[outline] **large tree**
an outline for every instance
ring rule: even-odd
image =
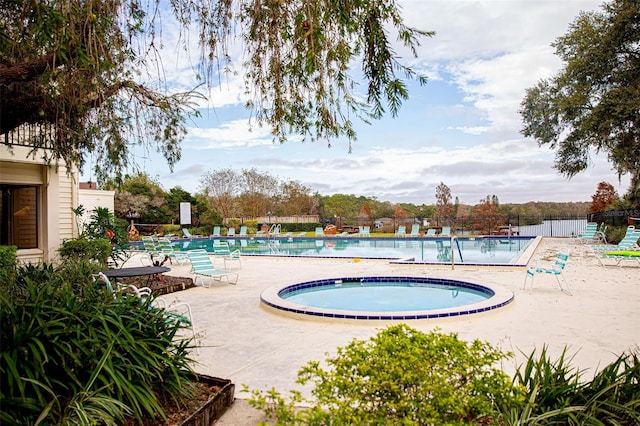
[[[527,90],[520,112],[524,123],[522,134],[535,138],[541,144],[548,144],[556,150],[555,168],[570,177],[586,169],[590,162],[590,154],[593,149],[607,154],[609,160],[621,175],[629,173],[631,177],[630,194],[636,194],[632,202],[637,206],[640,202],[640,10],[638,0],[614,0],[603,5],[602,11],[581,13],[571,26],[568,32],[553,43],[557,54],[565,64],[562,70],[551,78],[540,81],[537,85]]]
[[[68,165],[82,165],[88,153],[93,153],[97,166],[97,177],[120,172],[136,163],[131,151],[135,143],[161,152],[172,167],[180,157],[180,143],[186,132],[185,121],[196,112],[193,91],[176,93],[164,79],[161,55],[163,25],[176,22],[183,47],[197,39],[200,55],[194,70],[206,87],[216,85],[226,72],[243,74],[248,105],[257,124],[270,126],[275,141],[284,141],[293,133],[312,140],[330,140],[341,135],[356,139],[351,119],[357,117],[365,120],[380,118],[387,108],[393,116],[408,95],[406,84],[398,75],[425,79],[400,63],[393,49],[390,32],[397,32],[397,37],[414,55],[421,38],[433,34],[405,26],[395,0],[149,0],[0,0],[0,134],[9,134],[11,142],[24,137],[10,134],[29,125],[37,125],[29,140],[36,147],[49,146],[49,160],[63,160]],[[228,47],[236,42],[243,43],[243,56],[238,65],[233,60]],[[360,61],[365,87],[361,94],[354,73],[353,61]]]
[[[599,182],[596,192],[592,197],[592,201],[588,211],[591,213],[601,212],[606,210],[612,205],[620,200],[616,190],[612,185],[606,182]]]

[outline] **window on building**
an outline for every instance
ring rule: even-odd
[[[0,245],[13,245],[21,249],[38,248],[38,187],[25,185],[10,185],[0,184],[1,195],[0,204],[1,221],[0,222]]]

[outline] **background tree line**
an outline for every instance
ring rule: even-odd
[[[159,181],[143,173],[127,176],[119,186],[114,182],[108,183],[103,187],[115,190],[115,215],[120,218],[146,224],[179,224],[179,203],[188,201],[191,205],[193,227],[205,227],[223,224],[227,218],[256,218],[262,216],[318,215],[321,221],[339,218],[348,223],[361,218],[372,220],[378,218],[433,220],[445,222],[448,218],[459,217],[497,218],[504,217],[586,217],[588,213],[610,209],[622,209],[630,207],[628,202],[619,196],[611,184],[601,182],[592,197],[592,202],[531,202],[520,204],[507,203],[501,204],[497,195],[489,195],[474,205],[461,204],[447,185],[441,182],[435,190],[436,204],[393,203],[372,197],[350,194],[322,195],[300,182],[282,179],[255,169],[237,171],[230,169],[219,169],[206,172],[201,178],[198,193],[192,194],[178,186],[165,190]]]

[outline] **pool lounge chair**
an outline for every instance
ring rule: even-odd
[[[606,252],[602,253],[602,259],[612,259],[616,261],[615,265],[620,267],[626,262],[634,262],[640,264],[640,248],[635,250],[628,250],[614,251]],[[601,259],[601,264],[603,263]]]
[[[400,225],[395,233],[395,236],[398,237],[405,237],[406,235],[406,228],[404,225]]]
[[[158,242],[156,237],[150,236],[142,236],[141,239],[143,246],[144,250],[139,259],[143,266],[153,266],[153,256],[160,256],[160,249],[158,246]]]
[[[227,236],[232,237],[236,236],[235,235],[235,229],[234,227],[230,227],[227,232]]]
[[[412,227],[411,231],[409,235],[412,237],[417,237],[421,235],[419,233],[420,229],[420,225],[416,224],[413,224]]]
[[[578,235],[577,238],[578,242],[583,243],[596,243],[596,236],[598,232],[598,224],[593,222],[588,222],[586,226],[584,233]]]
[[[638,241],[640,238],[640,230],[636,230],[634,226],[629,226],[624,237],[617,245],[609,244],[589,245],[590,248],[602,266],[610,266],[614,265],[604,261],[606,259],[612,259],[616,261],[615,265],[620,266],[621,262],[627,260],[628,256],[624,256],[621,252],[623,253],[630,250],[634,250],[638,249]]]
[[[173,246],[170,240],[167,238],[161,237],[163,238],[158,238],[157,246],[159,250],[159,255],[162,257],[167,256],[172,264],[174,259],[179,265],[188,261],[186,254],[184,252],[176,251]]]
[[[227,269],[227,261],[234,261],[238,263],[239,267],[241,267],[241,253],[239,249],[231,250],[229,245],[226,241],[222,241],[216,240],[213,244],[213,248],[214,254],[216,258],[222,258],[224,263],[224,268]],[[241,243],[242,245],[242,241],[246,241],[242,239]]]
[[[240,229],[238,236],[245,237],[247,237],[247,226],[241,226]]]
[[[359,228],[359,231],[358,236],[361,237],[370,237],[370,226],[363,226]]]
[[[219,226],[214,226],[213,230],[212,237],[220,237],[221,235],[220,231],[221,227]]]
[[[441,231],[440,236],[451,236],[451,228],[447,226],[443,226]]]
[[[425,236],[430,237],[435,237],[436,235],[436,229],[434,228],[429,228],[425,234]]]
[[[611,244],[592,244],[588,247],[593,251],[597,253],[601,253],[607,251],[613,251],[633,249],[637,244],[640,237],[640,230],[636,230],[634,226],[632,225],[627,228],[625,235],[621,241],[617,245]]]
[[[315,236],[318,237],[323,237],[325,236],[324,231],[322,227],[316,227],[315,232]]]
[[[190,329],[193,341],[195,344],[196,351],[199,355],[199,344],[195,328],[191,306],[186,302],[179,302],[175,301],[170,303],[165,299],[161,297],[157,297],[153,299],[152,305],[156,308],[164,310],[167,321],[171,321],[180,324],[182,328]]]
[[[187,251],[188,258],[192,266],[192,273],[196,275],[194,282],[197,286],[199,279],[203,287],[211,287],[211,280],[222,281],[224,278],[230,284],[237,284],[238,274],[231,271],[216,269],[210,259],[209,254],[206,250],[202,249]],[[208,285],[204,284],[207,282],[204,278],[208,279]],[[231,277],[236,277],[233,281]]]
[[[200,235],[195,235],[191,234],[189,230],[186,228],[182,228],[182,230],[184,237],[189,238],[198,238],[203,237]]]
[[[566,281],[562,273],[566,266],[569,256],[568,254],[559,252],[555,260],[552,264],[545,264],[539,263],[528,268],[526,272],[523,289],[526,289],[527,282],[530,277],[531,281],[531,289],[533,289],[533,283],[536,274],[550,274],[554,276],[561,291],[565,292],[570,295],[572,294]]]

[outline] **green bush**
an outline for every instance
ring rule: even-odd
[[[494,365],[508,356],[477,340],[466,344],[454,334],[443,334],[436,330],[426,334],[404,325],[390,326],[367,341],[354,340],[344,348],[338,348],[337,356],[325,360],[326,370],[316,360],[304,366],[298,373],[298,384],[313,384],[311,400],[304,398],[299,391],[293,391],[287,400],[275,388],[267,392],[251,391],[250,404],[262,410],[278,425],[495,425],[505,426],[546,425],[607,425],[634,426],[640,424],[640,358],[637,353],[624,354],[595,374],[590,381],[581,381],[581,372],[572,367],[565,349],[557,361],[551,361],[544,346],[539,356],[534,350],[523,365],[519,366],[512,380]]]
[[[493,421],[499,406],[518,405],[518,393],[511,385],[511,379],[495,365],[508,356],[477,340],[469,344],[461,340],[454,334],[445,334],[435,331],[426,334],[404,325],[396,325],[383,330],[367,341],[354,340],[344,348],[338,348],[338,355],[325,361],[329,368],[324,370],[318,361],[310,362],[298,372],[299,384],[313,383],[313,401],[305,400],[299,392],[293,391],[288,402],[276,390],[266,393],[253,390],[250,404],[277,418],[278,425],[360,424],[365,425],[466,425]]]
[[[37,273],[31,270],[25,280],[26,289],[18,297],[0,289],[0,407],[0,424],[122,424],[125,416],[160,418],[164,416],[159,401],[168,395],[177,399],[188,398],[195,376],[190,367],[189,352],[191,341],[176,339],[181,324],[167,320],[163,310],[151,307],[151,298],[144,302],[134,297],[115,297],[106,290],[96,287],[89,275],[78,281],[80,267],[65,266],[46,279],[37,281],[31,278]],[[49,271],[39,273],[45,277]],[[68,277],[75,277],[71,283]]]
[[[112,246],[109,240],[102,238],[89,239],[87,238],[79,238],[68,240],[63,242],[62,246],[58,250],[63,262],[67,262],[77,260],[93,260],[102,265],[106,265],[112,250]]]
[[[181,233],[181,226],[179,225],[161,225],[160,228],[159,232],[163,235],[169,234],[173,234],[175,235]]]

